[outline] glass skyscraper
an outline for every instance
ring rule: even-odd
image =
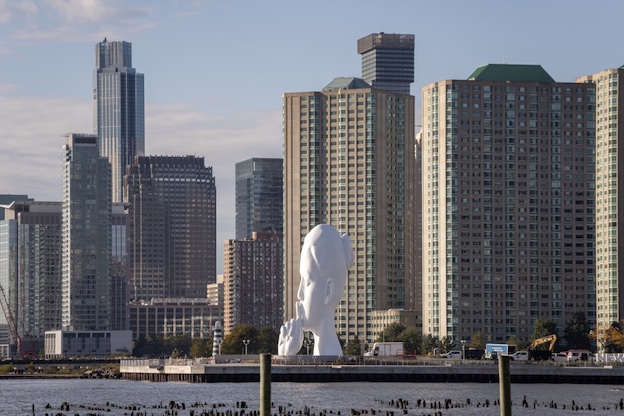
[[[253,158],[236,163],[236,183],[235,187],[236,201],[236,239],[240,240],[252,237],[252,232],[274,232],[281,233],[283,229],[283,158]]]
[[[93,98],[94,102],[94,132],[98,137],[100,155],[108,158],[111,165],[112,175],[112,203],[122,202],[123,192],[123,177],[127,166],[132,164],[135,155],[143,155],[145,150],[144,103],[144,75],[136,72],[132,65],[132,54],[131,43],[122,41],[109,42],[105,39],[96,45],[96,68],[94,72]]]
[[[107,159],[99,156],[96,135],[70,133],[66,137],[64,149],[62,226],[62,321],[64,329],[75,330],[110,330],[110,283],[111,229],[111,180],[110,165]]]

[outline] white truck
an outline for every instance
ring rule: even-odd
[[[374,356],[401,356],[404,354],[403,347],[403,342],[375,342],[369,351],[363,355],[369,357]]]

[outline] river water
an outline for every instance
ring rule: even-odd
[[[116,380],[67,379],[53,380],[2,379],[0,383],[0,415],[16,416],[34,414],[40,416],[46,415],[87,416],[99,415],[118,416],[135,414],[160,416],[174,413],[168,409],[171,401],[175,401],[178,416],[201,415],[203,411],[218,415],[241,416],[241,403],[246,403],[245,414],[259,409],[259,383],[216,383],[212,384],[156,383]],[[499,397],[499,385],[495,383],[275,383],[271,384],[272,414],[283,413],[297,414],[306,407],[310,409],[310,414],[319,416],[324,409],[328,415],[400,416],[405,415],[419,416],[500,415],[500,409],[496,402]],[[581,385],[511,384],[513,416],[588,415],[624,415],[620,403],[624,404],[624,386],[606,385]],[[450,400],[451,408],[444,408],[444,400]],[[403,406],[396,407],[402,400]]]

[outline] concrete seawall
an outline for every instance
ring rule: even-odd
[[[408,364],[373,364],[283,363],[273,362],[271,372],[272,382],[477,382],[498,382],[498,367],[495,362],[481,362],[468,364],[459,362],[423,363],[414,361]],[[255,363],[233,363],[223,364],[199,363],[188,360],[129,360],[122,362],[120,369],[123,379],[131,380],[160,382],[181,381],[197,383],[226,382],[260,382],[260,366]],[[624,366],[609,366],[587,365],[572,366],[534,363],[512,363],[511,368],[511,383],[560,383],[583,384],[624,384]]]

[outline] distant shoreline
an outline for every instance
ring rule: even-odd
[[[26,374],[0,374],[0,380],[5,379],[68,379],[81,378],[83,375],[83,373],[69,374],[43,374],[30,373]]]

